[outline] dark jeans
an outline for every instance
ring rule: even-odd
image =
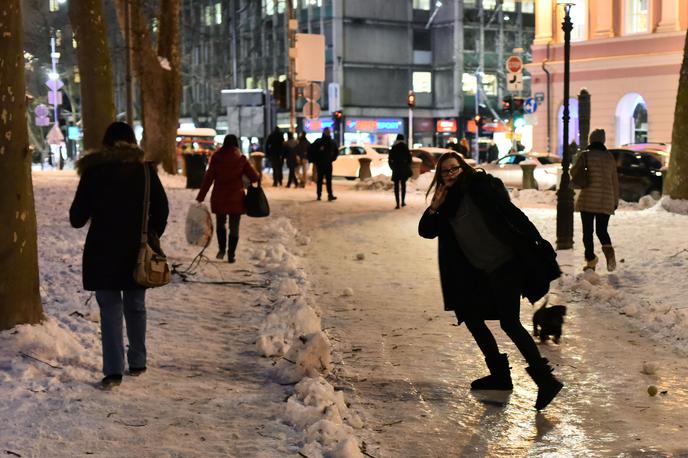
[[[227,245],[227,232],[225,226],[229,215],[229,238],[236,237],[238,240],[239,236],[239,231],[241,215],[236,215],[216,214],[216,232],[218,240],[219,252],[225,253]]]
[[[612,245],[611,239],[608,233],[608,226],[610,215],[604,214],[584,212],[580,212],[583,232],[583,240],[585,251],[585,256],[586,262],[595,259],[593,233],[593,226],[599,240],[602,245]]]
[[[395,198],[397,206],[399,206],[400,202],[400,187],[401,189],[401,203],[405,203],[406,187],[406,181],[408,180],[394,180],[394,190]]]
[[[283,170],[284,159],[280,157],[272,157],[271,160],[271,164],[273,171],[273,186],[281,186],[283,183]]]
[[[538,364],[541,358],[540,353],[533,339],[520,322],[520,285],[523,275],[516,260],[512,260],[487,275],[488,283],[499,312],[499,319],[501,328],[517,347],[529,365],[534,366]],[[476,319],[467,319],[465,322],[486,360],[495,360],[500,354],[496,340],[484,320]]]
[[[146,368],[146,349],[145,345],[146,325],[145,289],[121,290],[96,290],[95,295],[100,309],[103,364],[103,372],[105,376],[112,375],[122,375],[124,371],[123,316],[125,321],[129,346],[127,353],[129,368]]]
[[[333,196],[332,185],[332,165],[330,164],[328,165],[319,165],[317,168],[317,196],[321,197],[322,193],[323,177],[326,181],[326,187],[329,198]]]
[[[296,177],[296,166],[294,165],[289,167],[289,173],[287,187],[289,187],[293,183],[296,188],[299,184]]]

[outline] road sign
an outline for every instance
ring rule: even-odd
[[[58,106],[62,104],[62,92],[49,92],[48,95],[48,100],[49,104],[54,105],[58,105]]]
[[[529,98],[525,101],[524,106],[524,111],[527,113],[533,113],[537,111],[537,107],[538,107],[537,101],[533,98]]]
[[[311,82],[306,85],[303,91],[303,96],[309,101],[317,101],[321,95],[321,91],[320,87],[317,83]]]
[[[538,104],[542,103],[543,102],[545,98],[545,94],[542,92],[536,92],[534,96],[535,99]]]
[[[36,126],[43,127],[50,125],[50,119],[46,116],[36,116],[35,121]]]
[[[50,114],[50,110],[47,106],[43,104],[38,104],[34,110],[35,115],[38,117],[46,117]]]
[[[304,105],[303,110],[303,114],[306,118],[311,119],[316,119],[319,117],[321,109],[319,104],[317,102],[309,101]]]
[[[59,91],[64,85],[62,81],[58,79],[56,80],[49,79],[46,83],[46,86],[52,90],[50,91]]]
[[[62,133],[57,124],[53,124],[53,126],[48,133],[46,139],[50,145],[59,145],[64,142],[64,137]]]
[[[508,72],[513,73],[518,73],[522,71],[523,67],[523,61],[518,55],[513,55],[506,59],[506,67]]]
[[[513,92],[519,92],[523,90],[523,77],[522,73],[509,73],[507,76],[507,90]]]
[[[340,95],[340,87],[338,83],[328,83],[328,99],[329,111],[333,112],[341,110]]]

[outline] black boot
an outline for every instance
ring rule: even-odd
[[[228,255],[228,261],[229,263],[233,263],[236,261],[235,257],[235,253],[238,243],[239,238],[237,237],[231,237],[230,235],[229,240],[229,245],[227,253]]]
[[[536,410],[542,410],[550,403],[563,387],[563,384],[552,375],[553,369],[550,367],[546,358],[541,358],[537,365],[533,365],[525,369],[526,370],[538,387],[538,394],[535,406]]]
[[[471,390],[512,390],[513,388],[508,359],[506,354],[501,354],[495,359],[485,359],[487,365],[490,371],[490,375],[476,380],[471,383]]]

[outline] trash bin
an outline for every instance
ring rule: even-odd
[[[522,189],[538,189],[537,183],[534,177],[534,171],[536,164],[528,160],[522,161],[519,165],[522,170]]]
[[[193,189],[199,189],[202,185],[207,163],[207,158],[205,154],[191,154],[187,153],[183,155],[186,174],[186,188]]]
[[[363,180],[372,177],[370,166],[372,160],[369,158],[362,157],[364,158],[359,158],[359,174],[358,179]]]
[[[412,171],[412,176],[411,178],[415,180],[415,179],[419,178],[421,171],[420,172],[421,168],[422,161],[421,159],[416,157],[412,157],[412,163],[411,167]]]

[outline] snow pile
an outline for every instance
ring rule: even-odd
[[[409,189],[419,193],[425,194],[429,188],[435,176],[434,171],[430,171],[422,174],[415,180],[410,180],[410,184]]]
[[[527,189],[519,190],[514,188],[510,192],[511,198],[515,205],[522,207],[528,207],[545,205],[550,206],[556,206],[557,200],[556,191],[541,191],[533,189]]]
[[[664,196],[660,201],[662,207],[667,211],[673,213],[677,213],[683,215],[688,215],[688,200],[673,199],[668,196]]]
[[[332,371],[331,345],[327,335],[322,331],[319,309],[307,298],[308,284],[306,274],[299,267],[298,259],[291,250],[309,243],[310,239],[297,231],[287,218],[278,218],[270,221],[262,228],[262,237],[267,241],[265,247],[254,250],[251,257],[258,267],[265,269],[272,285],[268,296],[273,306],[261,325],[255,349],[263,356],[278,358],[275,367],[275,375],[283,383],[296,383],[294,394],[287,400],[286,417],[292,425],[302,431],[303,448],[302,453],[311,458],[328,456],[345,458],[362,457],[353,428],[363,427],[360,418],[348,410],[342,391],[337,391],[320,375],[327,375]]]
[[[356,183],[354,187],[357,190],[389,190],[393,188],[393,183],[390,177],[380,174],[373,177],[362,180]]]

